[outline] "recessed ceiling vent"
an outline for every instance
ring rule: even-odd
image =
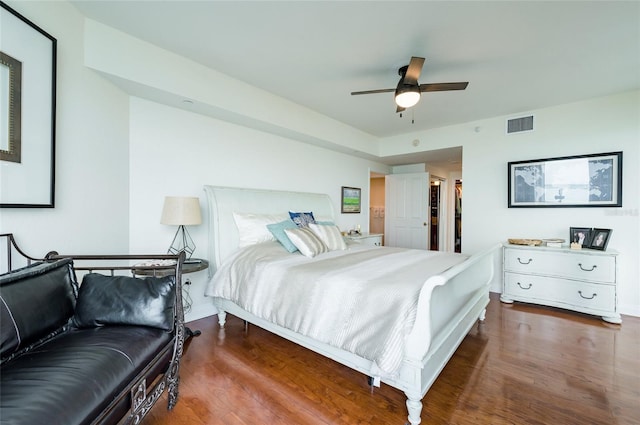
[[[534,117],[532,114],[531,116],[509,119],[507,121],[507,134],[523,132],[533,131],[534,127],[533,122],[534,124]]]

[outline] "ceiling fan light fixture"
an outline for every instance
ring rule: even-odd
[[[419,86],[406,86],[402,87],[398,87],[395,92],[395,101],[398,106],[404,108],[408,108],[413,106],[417,104],[420,99],[420,91]]]

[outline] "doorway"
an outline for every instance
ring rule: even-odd
[[[454,252],[458,253],[462,253],[462,179],[456,179],[455,184],[455,195],[454,203],[455,201],[454,226]]]
[[[460,251],[462,240],[461,229],[462,151],[462,146],[400,155],[388,159],[398,164],[391,167],[389,175],[394,175],[424,171],[427,175],[426,187],[423,193],[425,199],[421,203],[424,207],[424,214],[421,219],[420,224],[424,223],[424,230],[423,249],[431,249],[449,252]],[[395,205],[406,202],[395,198],[399,195],[384,187],[385,173],[377,173],[370,170],[369,231],[385,235],[385,246],[388,241],[390,247],[394,242],[386,236],[393,236],[388,221],[391,208],[390,204]],[[433,195],[437,200],[437,207],[432,211],[430,205],[432,193],[431,185],[436,182],[438,187]],[[410,196],[416,197],[415,193]]]
[[[383,244],[384,246],[385,220],[385,174],[370,172],[370,178],[369,217],[369,233],[374,234],[381,234],[383,238]]]
[[[441,215],[441,180],[437,178],[432,178],[430,184],[430,228],[429,235],[430,239],[429,248],[430,250],[437,251],[441,249],[440,244],[441,237],[440,232],[441,225],[440,221]]]

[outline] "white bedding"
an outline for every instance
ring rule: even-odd
[[[240,249],[228,258],[216,272],[205,290],[206,295],[231,300],[245,310],[259,317],[320,341],[356,354],[375,363],[370,376],[394,376],[403,360],[405,335],[413,327],[419,291],[430,276],[438,274],[465,260],[467,256],[452,253],[384,247],[369,247],[361,245],[349,245],[349,250],[328,252],[313,258],[304,257],[298,253],[290,254],[277,242],[265,242]]]

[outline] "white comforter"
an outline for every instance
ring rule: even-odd
[[[424,282],[431,276],[442,272],[468,257],[458,254],[384,247],[368,247],[360,245],[350,245],[348,250],[325,253],[313,258],[287,252],[276,242],[267,242],[240,249],[219,268],[205,290],[205,295],[229,299],[252,314],[309,337],[356,354],[375,363],[371,376],[387,376],[395,374],[402,362],[405,336],[413,326],[419,292]]]

